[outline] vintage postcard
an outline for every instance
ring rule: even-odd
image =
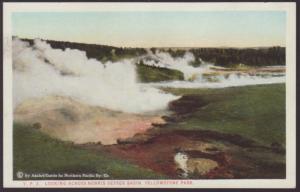
[[[296,27],[296,3],[4,3],[4,66],[4,179],[4,187],[108,188],[295,188],[296,146]]]

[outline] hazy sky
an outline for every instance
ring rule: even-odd
[[[285,35],[286,17],[285,12],[275,11],[235,11],[213,12],[209,11],[187,12],[147,12],[142,12],[47,12],[41,12],[13,13],[12,20],[12,27],[13,35],[29,38],[42,38],[47,39],[100,44],[131,47],[217,47],[221,46],[238,47],[269,46],[278,45],[285,46]]]

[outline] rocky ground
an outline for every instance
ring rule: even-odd
[[[279,145],[274,144],[271,146],[260,145],[254,141],[243,137],[237,134],[227,134],[214,131],[200,130],[196,131],[192,130],[172,130],[165,127],[174,125],[182,120],[199,107],[202,107],[207,104],[201,102],[192,95],[188,95],[170,104],[170,108],[174,111],[173,115],[163,117],[167,120],[167,124],[161,125],[157,125],[152,129],[150,129],[144,133],[140,133],[131,138],[118,140],[118,144],[105,146],[101,145],[91,144],[80,145],[84,148],[95,152],[103,150],[120,158],[128,160],[143,167],[148,168],[157,172],[167,175],[172,178],[200,178],[213,179],[222,178],[226,179],[235,178],[285,178],[285,167],[284,158],[285,150]]]

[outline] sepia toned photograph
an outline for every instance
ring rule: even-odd
[[[295,3],[240,3],[203,3],[186,4],[166,3],[62,3],[5,3],[4,8],[4,95],[4,154],[8,154],[4,161],[7,185],[23,187],[148,187],[195,188],[204,186],[221,187],[245,186],[250,187],[294,186],[295,182],[295,77]]]

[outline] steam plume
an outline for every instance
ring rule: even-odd
[[[35,40],[32,47],[27,43],[18,39],[13,39],[13,101],[15,107],[23,101],[30,98],[37,98],[52,95],[68,96],[88,104],[131,113],[142,113],[152,111],[165,109],[170,101],[178,97],[163,92],[155,88],[149,87],[144,87],[136,82],[136,77],[135,66],[131,60],[125,60],[113,63],[102,63],[94,59],[88,59],[85,52],[68,48],[64,50],[50,48],[52,47],[45,42],[40,40]]]

